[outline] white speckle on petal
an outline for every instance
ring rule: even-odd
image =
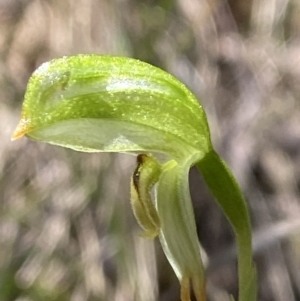
[[[37,75],[47,72],[50,65],[50,62],[46,62],[42,64],[39,68],[35,70],[33,74],[36,75]]]

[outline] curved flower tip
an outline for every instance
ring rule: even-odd
[[[27,133],[29,132],[30,128],[30,120],[29,120],[26,118],[22,117],[22,118],[16,128],[11,138],[12,142],[13,141],[22,137]]]

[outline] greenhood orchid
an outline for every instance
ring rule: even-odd
[[[11,139],[16,139],[25,135],[32,139],[85,152],[119,152],[137,155],[137,166],[133,173],[131,184],[131,202],[134,214],[143,231],[144,236],[150,238],[159,237],[165,253],[181,284],[181,301],[190,301],[190,288],[198,301],[206,300],[204,271],[189,191],[188,173],[192,165],[196,165],[235,231],[238,247],[239,301],[256,301],[256,275],[252,260],[251,239],[251,229],[247,207],[237,184],[230,171],[214,150],[210,138],[210,134],[205,112],[194,95],[178,80],[162,70],[140,61],[128,58],[91,55],[77,55],[53,60],[44,64],[36,70],[30,79],[25,96],[21,119]]]

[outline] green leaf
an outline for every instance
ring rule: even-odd
[[[196,164],[230,222],[236,234],[239,254],[239,301],[254,301],[256,297],[256,277],[252,262],[251,239],[251,229],[247,208],[237,183],[226,166],[213,149],[205,113],[195,96],[179,81],[169,74],[148,64],[133,59],[117,57],[90,55],[79,55],[52,60],[44,64],[32,75],[26,91],[21,120],[11,139],[16,139],[24,135],[36,140],[87,152],[123,152],[136,154],[141,153],[145,160],[139,161],[132,179],[132,206],[138,222],[150,237],[158,234],[167,257],[181,283],[181,301],[190,301],[190,287],[193,288],[197,301],[205,301],[205,284],[203,268],[189,192],[188,173],[191,166]],[[150,191],[156,183],[154,204],[150,196]]]

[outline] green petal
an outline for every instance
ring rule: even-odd
[[[195,219],[190,196],[189,191],[188,175],[190,166],[188,162],[182,165],[174,161],[167,163],[163,170],[161,177],[158,183],[157,192],[157,199],[156,203],[158,212],[161,222],[161,230],[160,239],[165,253],[168,259],[181,283],[181,295],[183,301],[190,300],[189,295],[190,287],[192,287],[198,301],[205,300],[205,287],[204,270],[200,252],[200,247],[196,230]]]
[[[173,155],[179,148],[182,154],[184,148],[194,148],[194,151],[205,153],[210,147],[209,131],[205,114],[194,95],[179,81],[167,73],[155,67],[137,60],[126,58],[91,55],[78,55],[54,60],[44,64],[34,73],[29,82],[23,106],[21,123],[12,138],[17,138],[25,134],[33,138],[47,142],[86,151],[132,151],[146,149],[168,152],[171,148]],[[107,131],[108,139],[104,134],[98,134],[99,131]],[[100,142],[91,141],[95,136]],[[145,134],[150,139],[149,144],[145,138]],[[69,133],[72,129],[78,133]],[[138,133],[133,139],[134,132]],[[155,142],[156,134],[159,138]],[[173,140],[178,142],[173,145]]]
[[[150,127],[120,120],[88,118],[81,118],[80,120],[74,119],[61,121],[30,131],[27,135],[32,139],[66,147],[79,151],[90,152],[133,152],[137,153],[145,151],[150,152],[159,152],[166,153],[169,157],[176,158],[180,158],[188,156],[197,151],[187,144],[183,148],[183,144],[180,139],[169,134]]]

